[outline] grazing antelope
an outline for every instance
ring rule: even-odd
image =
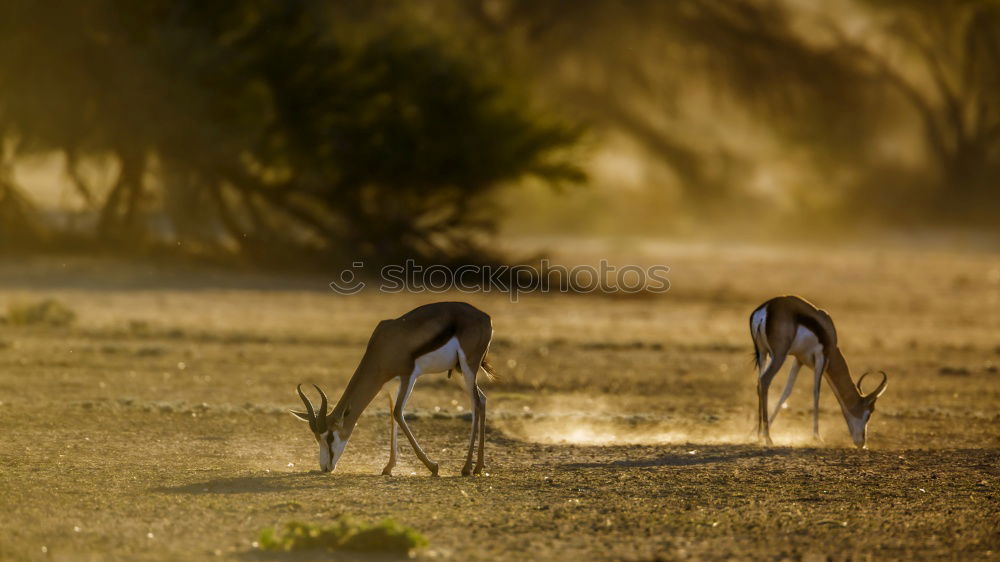
[[[874,391],[866,395],[862,394],[862,381],[870,373],[866,373],[854,384],[846,361],[838,346],[836,332],[831,316],[798,296],[781,296],[769,300],[754,310],[750,317],[750,330],[755,349],[755,361],[759,374],[757,389],[758,395],[758,438],[763,437],[768,445],[772,444],[768,429],[791,392],[800,366],[804,364],[813,369],[814,377],[813,399],[813,437],[819,440],[818,421],[820,382],[824,372],[840,404],[854,444],[860,448],[866,447],[867,424],[874,410],[875,401],[887,388],[887,376],[882,372],[883,379]],[[768,389],[770,384],[790,354],[792,361],[787,383],[771,417],[767,416]],[[769,354],[770,360],[765,369],[764,360]]]
[[[468,452],[462,475],[481,474],[484,462],[486,397],[477,384],[477,373],[481,367],[492,381],[495,372],[485,358],[493,335],[490,316],[471,305],[459,302],[441,302],[421,306],[396,319],[381,321],[372,333],[364,355],[339,401],[327,415],[327,397],[319,387],[314,385],[321,397],[321,405],[317,413],[298,385],[297,391],[306,408],[306,412],[290,411],[298,418],[308,423],[319,445],[320,469],[325,472],[334,470],[345,448],[360,415],[388,381],[399,378],[399,389],[394,407],[390,397],[390,457],[381,474],[390,475],[397,458],[397,430],[400,426],[418,457],[434,476],[438,476],[438,464],[431,461],[418,444],[404,418],[403,410],[418,377],[430,373],[449,372],[456,367],[461,370],[471,399],[473,415],[472,430]],[[477,460],[474,471],[472,461],[477,435],[479,439]]]

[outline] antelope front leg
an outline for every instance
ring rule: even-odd
[[[398,427],[395,422],[393,413],[394,409],[393,403],[390,395],[387,394],[389,405],[389,411],[388,413],[390,433],[390,454],[388,462],[382,471],[382,475],[391,476],[392,470],[396,464],[398,453],[397,439],[398,433]]]
[[[786,385],[769,419],[769,424],[773,424],[778,414],[781,410],[783,405],[787,400],[793,388],[801,363],[793,358]]]
[[[433,476],[438,476],[439,465],[430,460],[426,455],[415,439],[404,418],[403,412],[403,408],[416,380],[414,375],[405,378],[401,378],[400,385],[400,393],[393,411],[393,415],[395,422],[403,431],[419,459],[424,463]]]

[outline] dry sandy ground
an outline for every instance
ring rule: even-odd
[[[423,531],[431,541],[421,559],[660,559],[987,558],[1000,550],[1000,258],[997,254],[733,249],[663,245],[627,249],[620,259],[671,265],[669,294],[635,297],[532,295],[513,305],[500,295],[425,294],[334,296],[321,280],[163,270],[77,260],[0,263],[0,315],[9,303],[56,297],[78,312],[79,322],[68,329],[0,325],[0,526],[0,560],[330,559],[328,555],[272,555],[252,548],[258,530],[292,519],[321,522],[343,512],[371,520],[390,517]],[[465,299],[492,313],[497,335],[492,351],[503,378],[485,387],[489,400],[487,477],[458,477],[468,436],[467,401],[458,381],[440,376],[422,378],[411,401],[413,431],[441,467],[442,478],[430,478],[404,442],[394,478],[378,475],[387,456],[386,403],[380,397],[363,418],[335,474],[319,474],[313,437],[283,409],[297,406],[294,384],[317,381],[335,396],[348,380],[374,324],[426,301]],[[775,447],[764,448],[753,441],[754,387],[746,316],[762,300],[779,293],[801,293],[832,313],[855,377],[867,369],[885,369],[891,380],[869,428],[870,451],[854,450],[832,393],[824,387],[821,444],[810,441],[810,377],[804,377],[774,427]]]

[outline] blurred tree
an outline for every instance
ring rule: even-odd
[[[934,211],[959,220],[973,218],[996,221],[996,206],[1000,201],[1000,3],[988,0],[955,0],[943,1],[921,0],[865,0],[866,5],[875,10],[886,45],[879,50],[861,39],[850,39],[843,32],[837,33],[842,45],[857,52],[879,77],[898,92],[918,114],[922,122],[926,145],[940,175],[940,186],[935,197]]]
[[[193,2],[99,0],[83,3],[10,0],[0,5],[0,119],[6,168],[25,154],[63,151],[70,183],[94,211],[93,231],[118,244],[169,236],[214,250],[223,245],[251,256],[300,258],[288,248],[366,259],[472,259],[495,220],[488,202],[495,186],[531,175],[551,184],[582,179],[569,154],[580,130],[535,114],[518,84],[594,125],[627,133],[668,169],[699,216],[733,210],[744,215],[762,201],[747,188],[756,172],[791,167],[808,170],[791,181],[792,209],[812,229],[818,213],[802,213],[812,199],[840,199],[851,215],[901,220],[913,211],[926,220],[979,218],[989,225],[1000,194],[1000,73],[998,5],[994,0],[850,0],[815,4],[775,0],[432,0],[416,3],[389,0]],[[8,173],[0,189],[0,213],[45,238],[30,201]],[[88,183],[80,170],[88,160],[108,155],[116,163],[117,179],[107,192]],[[884,148],[910,139],[919,128],[926,155]]]
[[[408,25],[381,26],[360,39],[335,33],[338,14],[333,5],[319,0],[283,3],[254,0],[230,2],[96,0],[84,3],[12,0],[0,6],[0,131],[18,147],[9,157],[62,150],[70,180],[83,199],[96,208],[94,229],[104,240],[122,244],[173,237],[217,249],[223,244],[257,258],[290,257],[292,247],[328,257],[392,262],[405,257],[424,261],[468,260],[482,250],[482,235],[495,223],[484,196],[503,183],[530,176],[554,183],[583,179],[567,151],[578,139],[580,128],[541,117],[497,75],[469,61],[437,37]],[[118,176],[106,193],[97,193],[80,172],[81,161],[109,154],[117,164]],[[9,177],[2,187],[8,201],[17,191]]]
[[[857,66],[855,57],[847,48],[820,44],[799,32],[793,12],[784,3],[754,0],[635,0],[627,3],[598,0],[555,0],[547,2],[508,0],[504,2],[459,2],[467,18],[502,40],[512,36],[531,43],[529,61],[540,75],[559,76],[550,86],[559,98],[569,100],[595,121],[627,132],[673,171],[690,205],[703,212],[742,200],[748,168],[727,136],[731,129],[723,124],[692,123],[690,116],[692,102],[734,106],[800,150],[810,150],[817,166],[864,146],[866,110],[871,108],[870,81]],[[712,120],[722,119],[726,112],[712,112]]]
[[[596,121],[627,132],[672,170],[693,206],[704,211],[721,204],[741,209],[752,153],[727,140],[727,127],[704,122],[690,122],[691,100],[713,98],[711,120],[727,117],[723,100],[779,139],[789,154],[804,154],[827,190],[836,184],[832,177],[850,177],[844,196],[878,216],[900,218],[915,203],[926,218],[962,221],[974,216],[991,223],[990,209],[1000,198],[1000,5],[994,0],[859,0],[815,5],[767,0],[699,0],[610,2],[602,0],[484,0],[442,2],[458,20],[477,25],[516,56],[520,55],[546,88]],[[897,130],[900,98],[921,122],[931,164],[918,173],[935,181],[917,180],[893,162],[882,162],[880,146]],[[929,197],[919,192],[924,183],[933,183]]]

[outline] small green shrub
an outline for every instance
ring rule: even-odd
[[[293,521],[286,523],[282,529],[267,528],[262,530],[259,536],[259,547],[264,550],[287,551],[321,549],[372,552],[389,552],[407,554],[416,549],[427,546],[428,541],[422,534],[391,519],[386,519],[379,523],[371,525],[347,516],[340,516],[331,524],[323,526],[315,524]]]
[[[12,325],[24,326],[31,325],[44,325],[52,327],[59,327],[68,326],[74,323],[76,319],[76,313],[62,302],[54,299],[45,299],[40,301],[29,303],[13,303],[8,306],[7,321]]]

